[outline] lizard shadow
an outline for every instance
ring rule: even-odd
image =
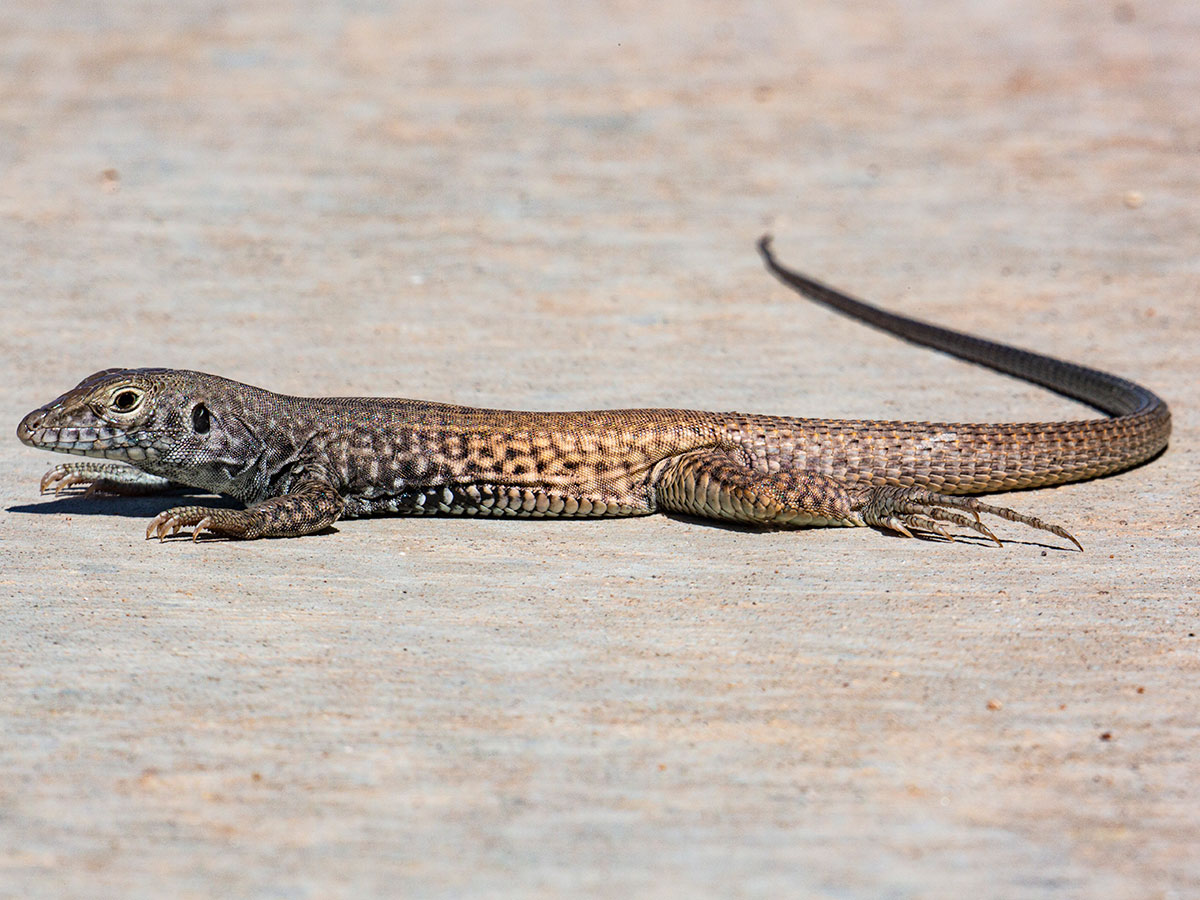
[[[185,489],[141,497],[117,496],[85,497],[81,491],[73,494],[63,494],[41,502],[6,507],[5,512],[38,515],[68,515],[91,516],[104,515],[128,518],[149,519],[185,501],[193,499],[203,501],[202,505],[216,509],[245,509],[244,505],[233,499],[198,491],[189,491]],[[199,537],[199,543],[220,542],[234,542],[233,538],[206,532]],[[191,540],[192,532],[186,531],[165,538],[167,542],[184,539]],[[324,536],[338,533],[338,528],[331,526],[306,537]]]
[[[242,509],[243,505],[234,500],[202,492],[180,491],[141,497],[125,497],[115,496],[85,497],[82,492],[71,494],[67,493],[38,502],[6,507],[5,512],[38,515],[70,515],[89,516],[104,515],[131,518],[152,517],[172,507],[181,505],[180,501],[195,498],[205,501],[204,505],[216,508]]]
[[[180,503],[182,499],[196,498],[205,501],[203,505],[214,508],[245,509],[244,505],[231,498],[200,492],[181,490],[147,497],[125,497],[115,496],[85,497],[82,492],[61,495],[39,502],[6,507],[5,512],[36,515],[72,515],[89,516],[104,515],[128,518],[150,518]],[[721,521],[678,513],[661,513],[667,519],[734,533],[761,534],[768,532],[804,532],[806,528],[767,528],[741,523]],[[954,542],[935,534],[918,533],[915,540],[933,543],[957,543],[980,547],[995,547],[991,541],[975,534],[956,534]],[[1071,551],[1075,549],[1036,541],[1005,538],[1004,544],[1017,544],[1051,550]],[[227,542],[235,539],[208,533],[200,537],[200,542]],[[896,540],[909,540],[902,535],[879,529],[872,529],[883,537]],[[338,528],[332,526],[308,536],[324,536],[338,533]],[[445,520],[465,522],[474,521],[474,517],[445,516]],[[513,518],[511,522],[534,522],[540,520]],[[190,534],[180,533],[173,539],[190,538]]]
[[[217,543],[234,543],[241,544],[247,542],[241,539],[206,531],[195,537],[193,531],[181,531],[161,539],[162,543],[171,543],[179,541],[193,541],[200,544]],[[305,540],[335,535],[339,533],[339,529],[331,525],[319,531],[309,533],[298,537]],[[268,541],[285,540],[295,540],[295,537],[268,536],[255,539],[255,541],[264,540]],[[234,508],[243,508],[236,505]]]
[[[802,527],[763,527],[733,522],[727,522],[673,512],[661,514],[672,520],[735,533],[758,534],[787,532],[799,534],[813,529]],[[955,533],[952,540],[933,533],[919,532],[911,539],[903,535],[881,528],[869,528],[877,535],[887,539],[904,541],[913,540],[926,543],[941,544],[955,543],[974,547],[999,549],[992,540],[973,533]],[[1078,552],[1075,547],[1066,547],[1034,540],[1001,537],[1004,546],[1012,544],[1066,552]]]

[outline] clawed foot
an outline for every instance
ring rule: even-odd
[[[193,543],[198,541],[199,537],[208,527],[211,523],[211,518],[201,512],[196,513],[187,508],[176,508],[159,513],[149,524],[146,530],[146,540],[157,537],[160,542],[178,533],[186,527],[193,527],[192,536]]]
[[[157,515],[147,526],[146,539],[157,538],[160,542],[179,533],[186,528],[192,528],[191,538],[195,543],[205,532],[215,535],[227,537],[246,537],[250,529],[247,513],[241,510],[193,506],[172,508]]]
[[[88,485],[84,495],[89,497],[99,492],[98,483],[94,476],[73,472],[65,465],[60,465],[49,471],[42,477],[40,484],[40,492],[44,494],[53,492],[56,496],[60,495],[63,491],[76,485]]]
[[[56,496],[77,486],[85,486],[82,497],[91,498],[100,495],[142,496],[159,493],[173,486],[169,480],[142,471],[124,463],[81,461],[61,464],[46,472],[40,482],[40,493],[52,493]]]
[[[858,510],[865,524],[884,528],[911,538],[914,531],[931,533],[953,542],[954,536],[944,528],[946,524],[966,528],[1002,545],[1001,541],[981,520],[981,514],[987,514],[1049,532],[1069,541],[1082,551],[1080,543],[1065,529],[1007,508],[985,504],[973,498],[940,494],[930,490],[893,486],[871,488]]]

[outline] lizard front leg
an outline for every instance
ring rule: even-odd
[[[152,495],[183,486],[164,478],[148,473],[126,463],[85,460],[57,465],[46,473],[41,480],[40,489],[43,494],[52,491],[57,495],[69,488],[76,486],[86,486],[85,496],[90,497],[99,494],[116,494],[132,496]]]
[[[672,458],[658,473],[654,489],[659,507],[666,510],[763,526],[878,526],[911,538],[915,530],[954,540],[946,526],[965,527],[998,543],[1002,543],[979,518],[985,513],[1053,533],[1080,546],[1066,530],[1007,508],[989,505],[969,497],[944,495],[923,488],[888,485],[848,485],[833,477],[800,471],[760,472],[735,457],[736,451],[702,450]]]
[[[175,534],[184,528],[193,527],[192,537],[194,541],[205,531],[232,538],[249,539],[264,537],[297,537],[317,532],[336,522],[344,507],[344,500],[330,483],[317,479],[308,479],[301,482],[288,494],[266,500],[242,510],[192,506],[172,508],[156,516],[147,527],[146,538],[158,537],[160,541]]]

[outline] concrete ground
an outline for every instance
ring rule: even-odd
[[[0,444],[0,896],[25,897],[1190,897],[1200,885],[1200,623],[1196,566],[1200,409],[1200,8],[1194,3],[729,3],[608,4],[8,0],[0,9]],[[752,242],[767,229],[787,263],[903,311],[1120,372],[1162,392],[1177,416],[1170,450],[1149,466],[1106,480],[1008,497],[1004,502],[1070,528],[1087,550],[1005,524],[1006,546],[897,540],[867,529],[761,534],[666,518],[580,523],[382,519],[340,523],[331,534],[290,541],[144,543],[146,520],[175,501],[38,497],[38,477],[58,460],[19,445],[17,420],[99,368],[150,365],[195,368],[294,393],[398,395],[534,409],[659,405],[848,417],[1032,420],[1089,414],[1045,392],[891,340],[798,301],[761,270]]]

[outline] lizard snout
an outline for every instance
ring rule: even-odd
[[[21,421],[17,427],[17,437],[25,444],[32,446],[38,446],[34,434],[41,431],[47,412],[47,408],[43,407],[28,413]]]

